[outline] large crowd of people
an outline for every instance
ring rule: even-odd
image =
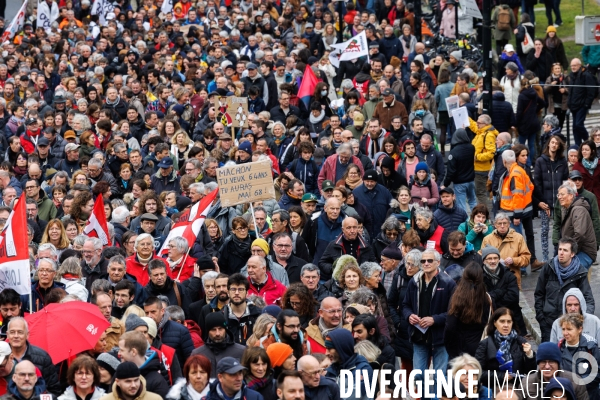
[[[451,400],[470,385],[480,399],[517,397],[494,386],[506,379],[532,399],[551,395],[570,400],[600,400],[598,372],[600,327],[590,282],[600,243],[600,167],[600,126],[588,133],[584,120],[597,95],[600,46],[585,46],[580,58],[568,59],[557,29],[561,27],[560,1],[546,0],[546,37],[535,37],[533,1],[498,0],[491,19],[498,60],[494,71],[483,71],[458,48],[448,54],[431,49],[415,33],[414,6],[401,0],[344,1],[341,33],[335,1],[180,0],[165,8],[166,0],[99,0],[113,12],[93,16],[91,0],[46,0],[27,3],[25,19],[0,47],[0,226],[6,226],[17,201],[25,200],[32,282],[31,297],[6,288],[0,292],[0,393],[8,399],[111,400],[270,400],[337,399],[356,388],[340,378],[344,371],[361,370],[359,398],[365,399],[375,370],[473,371],[477,381],[460,380],[441,396]],[[55,364],[46,350],[29,342],[27,315],[64,301],[95,304],[109,325],[93,348]],[[220,202],[217,168],[259,161],[270,163],[276,197],[228,207]],[[430,3],[439,32],[423,31],[453,39],[457,34],[481,38],[480,29],[455,0]],[[184,213],[210,195],[215,197],[194,243],[169,234]],[[365,32],[369,55],[343,61],[329,58],[334,46]],[[536,273],[535,324],[527,324],[519,302],[523,276]],[[99,196],[103,198],[110,243],[83,234]],[[244,126],[234,129],[223,108],[229,95],[248,99]],[[468,123],[457,127],[446,100],[453,95],[468,113]],[[483,109],[484,73],[493,74],[492,115]],[[49,29],[35,26],[42,6],[53,20]],[[573,120],[573,146],[562,131],[569,111]],[[395,385],[376,382],[378,395],[393,392]],[[541,343],[534,345],[533,325],[539,325]],[[309,69],[317,79],[306,96]],[[540,218],[542,228],[534,232],[534,218]],[[9,22],[0,20],[0,34]]]

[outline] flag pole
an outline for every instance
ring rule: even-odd
[[[253,206],[251,201],[250,204],[250,208],[253,221],[257,238],[257,239],[260,238],[255,218]]]
[[[175,278],[176,282],[179,282],[179,280],[181,273],[183,269],[183,266],[185,263],[189,254],[189,252],[191,248],[188,245],[188,249],[182,260],[181,265],[181,267],[176,279]]]

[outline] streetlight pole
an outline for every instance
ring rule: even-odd
[[[343,31],[344,27],[343,12],[343,0],[338,0],[337,2],[338,22],[339,29],[337,37],[338,41],[336,42],[341,43],[343,42]]]
[[[482,14],[483,18],[482,35],[483,51],[482,49],[483,61],[484,86],[483,105],[484,114],[492,115],[492,89],[493,67],[492,40],[492,23],[491,19],[492,5],[492,0],[483,0],[483,9]]]

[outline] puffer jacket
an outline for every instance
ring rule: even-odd
[[[470,118],[470,124],[469,128],[475,135],[472,143],[475,148],[475,159],[474,164],[475,172],[486,172],[490,170],[492,161],[496,150],[496,146],[495,144],[496,138],[499,133],[493,125],[487,125],[479,129],[477,122]]]
[[[430,336],[431,345],[436,346],[444,344],[444,333],[448,308],[449,308],[450,300],[457,284],[444,272],[438,269],[437,280],[433,289],[433,296],[431,301],[429,315],[434,318],[434,323],[427,331]],[[403,301],[402,310],[403,318],[407,320],[412,314],[419,315],[419,298],[424,282],[422,278],[424,272],[419,270],[411,279],[408,285],[406,295]],[[408,328],[409,339],[413,342],[413,333],[416,329],[409,323]]]
[[[542,153],[542,156],[538,157],[535,163],[534,174],[534,197],[544,202],[551,207],[553,206],[557,199],[556,195],[559,187],[568,179],[569,172],[567,160],[564,157],[557,160],[553,163],[548,155]]]
[[[418,182],[418,183],[414,181],[414,176],[411,176],[409,183],[409,187],[411,191],[411,204],[417,204],[422,207],[427,206],[430,208],[434,207],[439,201],[439,195],[438,186],[435,181],[432,181],[429,176],[428,176],[424,182]],[[426,204],[423,204],[422,199],[426,197],[427,201]]]
[[[462,222],[468,219],[468,215],[462,208],[457,205],[456,200],[451,207],[445,207],[440,201],[438,204],[437,209],[434,213],[434,220],[447,231],[452,232],[456,231]]]
[[[526,135],[530,135],[540,130],[539,120],[537,116],[538,111],[545,107],[545,101],[537,95],[536,91],[531,87],[522,90],[518,97],[516,116],[517,127],[520,132]]]
[[[504,93],[500,91],[495,91],[492,96],[493,109],[491,117],[492,119],[492,125],[496,128],[497,132],[509,132],[511,127],[516,126],[515,114],[510,102],[506,101]]]
[[[587,109],[591,108],[592,103],[595,97],[596,88],[594,87],[597,83],[589,71],[585,67],[581,67],[579,71],[576,73],[571,72],[567,78],[567,84],[576,86],[571,87],[569,96],[568,97],[568,106],[570,110],[576,110],[583,107]]]
[[[31,362],[41,371],[43,379],[46,383],[46,388],[48,392],[58,397],[62,393],[57,373],[51,358],[47,352],[41,348],[33,345],[27,341],[27,348],[22,360],[27,360]]]
[[[536,318],[540,325],[543,333],[545,331],[550,332],[552,325],[557,318],[562,315],[562,303],[564,296],[568,290],[575,288],[580,289],[585,299],[587,306],[587,312],[593,314],[595,309],[595,301],[593,295],[587,276],[588,274],[586,269],[580,265],[579,270],[561,285],[554,267],[554,259],[552,259],[544,265],[540,273],[534,293]]]
[[[590,213],[590,205],[586,200],[578,196],[574,200],[567,210],[563,210],[561,224],[561,237],[569,237],[574,239],[577,243],[578,251],[586,254],[594,261],[597,255],[597,246],[594,229]]]
[[[176,350],[177,357],[183,365],[194,349],[194,346],[188,329],[183,325],[173,321],[167,320],[162,327],[159,327],[158,332],[158,336],[162,342],[164,344]]]

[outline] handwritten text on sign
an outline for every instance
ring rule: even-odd
[[[269,161],[261,161],[217,169],[217,176],[220,193],[221,207],[227,207],[252,201],[274,199],[275,193],[270,163]]]

